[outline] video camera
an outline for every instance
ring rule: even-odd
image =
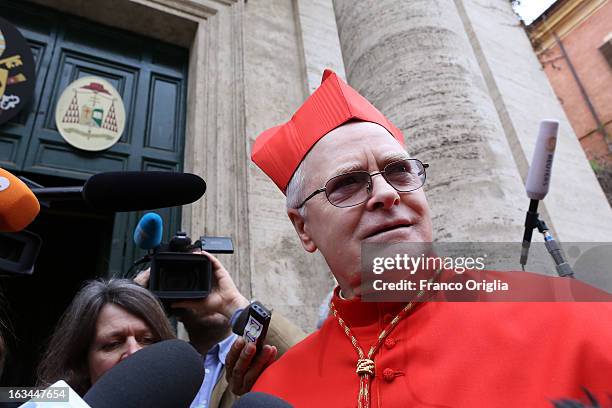
[[[28,231],[23,230],[18,232],[0,232],[0,276],[10,276],[29,275],[33,274],[35,264],[42,244],[42,240],[38,235]]]
[[[200,249],[212,253],[234,253],[231,237],[215,237],[203,236],[193,243],[190,237],[185,232],[177,232],[168,243],[159,245],[148,257],[151,262],[149,290],[162,300],[197,299],[206,297],[212,289],[213,284],[212,277],[212,265],[208,257],[197,253],[192,253],[193,250]]]

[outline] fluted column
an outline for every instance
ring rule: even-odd
[[[333,0],[348,82],[388,116],[405,134],[407,150],[414,156],[430,163],[426,189],[433,216],[435,239],[442,241],[521,241],[526,198],[522,182],[492,100],[489,94],[455,2],[451,0],[415,0],[407,1],[385,0]]]

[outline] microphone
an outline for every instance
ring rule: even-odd
[[[88,404],[84,402],[82,398],[63,380],[60,380],[45,389],[42,397],[44,400],[44,395],[48,395],[48,398],[52,398],[57,402],[37,402],[36,399],[31,400],[19,406],[18,408],[35,408],[48,405],[59,406],[67,408],[92,408]]]
[[[529,168],[526,185],[527,196],[533,200],[542,200],[547,194],[549,190],[550,181],[558,131],[559,122],[555,120],[541,120],[540,125],[539,132],[530,168]]]
[[[103,375],[90,389],[82,399],[93,408],[138,408],[143,407],[172,408],[189,407],[199,390],[204,378],[203,357],[190,345],[184,341],[175,339],[159,342],[140,350],[122,361]]]
[[[148,250],[156,248],[160,245],[162,239],[163,227],[163,222],[161,217],[156,213],[152,212],[144,215],[143,216],[138,223],[134,231],[133,239],[135,244],[142,249]]]
[[[103,212],[117,212],[147,210],[178,206],[193,203],[202,197],[206,189],[206,183],[201,177],[188,173],[152,171],[110,172],[101,173],[91,176],[82,187],[36,188],[32,190],[39,200],[85,200],[92,209]]]
[[[42,244],[42,239],[36,234],[26,230],[22,230],[14,233],[8,233],[0,232],[0,277],[6,275],[33,275],[36,262]]]
[[[250,392],[245,394],[233,404],[232,408],[291,408],[294,406],[279,398],[269,394],[258,392]]]
[[[4,169],[0,168],[0,232],[15,232],[20,231],[27,227],[35,218],[38,214],[40,210],[39,202],[31,190],[18,178]]]
[[[531,199],[529,209],[526,214],[525,225],[520,260],[523,269],[527,262],[528,255],[533,229],[537,227],[539,214],[537,212],[539,201],[545,197],[549,189],[552,170],[552,165],[556,144],[559,122],[555,120],[541,120],[540,125],[531,165],[529,169],[526,184],[526,188],[527,196]]]

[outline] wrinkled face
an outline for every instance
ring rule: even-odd
[[[306,203],[305,217],[301,217],[296,209],[287,210],[305,249],[311,252],[320,250],[341,287],[344,296],[351,297],[359,295],[361,246],[365,243],[432,242],[432,227],[428,205],[422,188],[408,193],[398,193],[381,175],[373,176],[373,191],[365,203],[350,208],[337,208],[329,203],[324,193],[319,194]],[[354,122],[342,126],[329,133],[316,144],[305,159],[305,196],[322,187],[330,178],[349,171],[364,170],[371,173],[380,171],[388,164],[396,160],[409,157],[400,144],[382,126],[367,122]]]
[[[110,303],[103,306],[97,320],[95,336],[88,353],[88,367],[92,385],[107,371],[123,360],[144,347],[156,342],[152,332],[145,322],[118,306]]]

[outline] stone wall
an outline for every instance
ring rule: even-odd
[[[334,43],[335,21],[329,1],[302,1],[271,0],[247,2],[245,10],[245,78],[246,133],[250,147],[261,132],[268,128],[286,122],[318,84],[324,66],[331,66],[343,75],[342,61],[336,34]],[[310,329],[314,328],[319,305],[332,286],[329,270],[320,254],[310,254],[303,249],[286,214],[285,197],[260,169],[250,163],[248,176],[249,224],[252,270],[252,296],[269,304],[279,312],[291,317],[304,328]]]

